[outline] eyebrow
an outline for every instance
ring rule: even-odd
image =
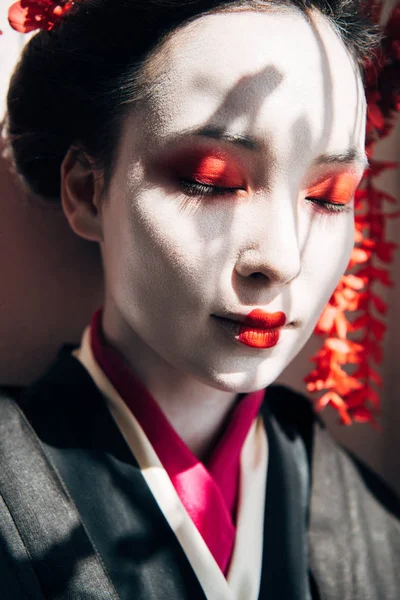
[[[265,145],[255,138],[245,135],[231,133],[227,132],[224,128],[215,126],[206,126],[204,127],[194,128],[185,130],[179,133],[179,138],[192,136],[209,138],[225,142],[253,151],[260,151]],[[352,164],[357,163],[365,170],[369,165],[366,154],[354,146],[342,152],[321,154],[313,163],[313,166],[336,164]]]
[[[246,135],[235,134],[227,132],[224,128],[206,126],[204,127],[189,129],[183,131],[179,133],[179,137],[187,137],[192,136],[203,137],[225,142],[248,149],[255,151],[261,150],[263,146],[259,141]]]
[[[356,148],[350,148],[344,152],[340,153],[328,153],[321,155],[314,161],[314,165],[317,166],[323,164],[348,164],[357,163],[365,169],[369,166],[368,160],[366,154],[362,152]]]

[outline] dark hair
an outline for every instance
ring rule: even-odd
[[[295,7],[307,15],[313,8],[326,15],[359,65],[363,62],[376,41],[375,29],[367,15],[362,13],[361,0],[103,0],[78,0],[73,9],[65,15],[60,25],[50,32],[42,31],[33,37],[27,45],[11,80],[8,96],[8,132],[11,141],[17,170],[34,192],[49,199],[58,200],[60,192],[60,166],[69,148],[73,146],[83,150],[103,168],[107,179],[111,170],[122,119],[129,105],[138,94],[139,81],[138,76],[144,61],[168,33],[185,23],[207,13],[220,11],[250,8],[256,10],[280,6]]]

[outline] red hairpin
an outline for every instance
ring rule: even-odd
[[[66,12],[71,9],[74,4],[74,0],[19,0],[9,8],[8,17],[9,22],[12,28],[21,33],[27,33],[39,29],[50,31],[58,24]]]

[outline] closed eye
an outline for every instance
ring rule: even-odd
[[[232,195],[240,191],[244,191],[244,187],[230,187],[213,185],[190,179],[180,179],[179,184],[184,193],[189,196],[196,197],[219,197],[228,195]],[[352,207],[344,203],[331,202],[322,198],[306,197],[305,200],[320,210],[330,213],[352,212]]]
[[[236,192],[245,189],[241,187],[225,187],[208,184],[193,180],[181,179],[179,182],[180,186],[184,193],[190,196],[221,196],[234,194]]]
[[[332,213],[351,212],[353,211],[352,207],[347,204],[341,203],[331,202],[322,198],[305,197],[305,200],[315,206],[320,210],[324,210],[324,211]]]

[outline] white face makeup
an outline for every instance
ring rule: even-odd
[[[167,363],[172,371],[184,373],[220,390],[243,392],[259,389],[274,381],[309,338],[321,312],[346,267],[353,243],[352,197],[363,172],[365,103],[361,83],[346,49],[324,18],[316,15],[313,24],[295,10],[225,13],[204,17],[176,32],[164,46],[160,70],[151,99],[126,121],[107,200],[102,205],[103,238],[102,247],[106,276],[105,327],[113,328],[112,337],[149,364]],[[270,313],[284,312],[285,327],[271,335],[240,329],[237,323],[257,308]]]

